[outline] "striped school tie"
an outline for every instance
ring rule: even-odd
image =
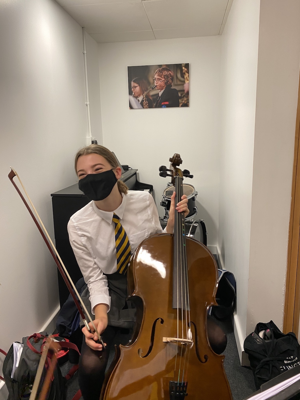
[[[125,275],[127,271],[127,269],[131,254],[131,250],[129,241],[125,231],[120,222],[120,218],[115,214],[114,213],[112,221],[114,222],[115,226],[115,239],[116,247],[117,265],[117,269],[119,273]]]

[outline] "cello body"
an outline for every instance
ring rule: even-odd
[[[230,388],[223,367],[224,356],[217,355],[212,350],[209,344],[206,331],[207,312],[210,305],[216,304],[215,300],[217,273],[217,266],[212,255],[204,245],[191,238],[186,238],[187,270],[189,285],[189,317],[186,321],[186,311],[176,309],[172,303],[173,292],[172,285],[173,245],[174,247],[173,235],[165,234],[160,234],[151,237],[143,241],[137,249],[133,257],[130,268],[134,290],[131,299],[140,299],[137,304],[142,303],[142,309],[136,313],[142,315],[138,332],[133,338],[131,344],[119,347],[119,357],[114,368],[102,389],[101,400],[141,400],[184,399],[186,395],[189,400],[228,400],[232,399]],[[174,384],[177,380],[178,376],[183,374],[185,378],[182,384],[187,386],[183,389],[179,386],[173,390]],[[181,332],[187,327],[189,332],[187,343],[182,339]]]

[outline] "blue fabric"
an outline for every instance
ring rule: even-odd
[[[72,296],[71,297],[71,293],[68,298],[59,311],[58,316],[56,322],[56,328],[59,334],[65,337],[70,337],[72,333],[73,333],[79,328],[80,320],[80,315]],[[80,278],[75,285],[78,292],[81,295],[86,286],[83,278]]]

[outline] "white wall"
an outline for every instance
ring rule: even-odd
[[[288,229],[290,209],[292,172],[300,55],[300,2],[296,0],[285,2],[278,0],[246,1],[236,0],[233,4],[222,39],[222,136],[220,192],[220,226],[218,242],[224,266],[235,273],[237,281],[237,311],[235,317],[235,330],[238,347],[241,352],[246,335],[253,331],[257,323],[273,320],[282,330],[285,293],[285,282],[287,258]]]
[[[0,200],[1,252],[0,275],[0,318],[1,322],[0,347],[7,351],[12,342],[42,329],[56,310],[58,306],[57,275],[56,266],[51,256],[20,198],[7,177],[11,166],[16,169],[25,185],[49,233],[53,238],[52,207],[50,194],[74,183],[76,179],[73,170],[73,160],[75,152],[85,144],[85,137],[87,129],[85,104],[82,41],[82,28],[52,0],[16,0],[12,2],[0,2],[0,117],[1,125],[0,148],[0,181],[1,193]],[[95,107],[99,111],[98,49],[95,42],[88,37],[88,49],[92,53],[89,66],[91,73],[96,75],[95,89],[91,89],[93,102],[98,102]],[[98,113],[92,112],[93,124],[101,134]]]
[[[197,199],[198,217],[204,219],[208,230],[208,245],[216,245],[219,206],[218,201],[219,179],[219,85],[220,59],[220,37],[205,37],[198,38],[137,42],[106,44],[99,45],[100,68],[101,108],[104,145],[113,150],[121,162],[139,170],[140,181],[154,185],[156,203],[162,217],[165,210],[159,205],[164,190],[169,180],[159,177],[158,168],[162,165],[169,165],[169,158],[175,153],[179,153],[183,160],[182,168],[190,170],[195,179],[186,179],[185,183],[192,184],[199,193]],[[127,67],[135,65],[153,65],[163,63],[190,63],[190,108],[129,110],[128,104]]]
[[[220,154],[220,223],[218,235],[218,244],[223,266],[234,273],[237,283],[237,311],[235,321],[240,336],[245,339],[247,313],[248,291],[251,215],[253,158],[255,126],[256,92],[258,52],[259,16],[260,0],[237,0],[233,3],[222,38],[222,59],[221,63],[222,77],[221,102],[222,106],[221,129],[222,136]]]
[[[96,139],[99,145],[103,143],[101,114],[100,93],[99,65],[98,43],[85,32],[84,32],[86,56],[85,71],[85,100],[89,102],[89,113],[86,107],[87,128],[86,133],[86,143],[87,145],[91,143],[90,136],[91,134],[92,139]],[[86,90],[86,84],[88,84],[88,90]],[[90,126],[90,133],[88,130]],[[90,122],[87,121],[90,119]]]
[[[296,116],[298,92],[300,57],[300,0],[290,0],[283,2],[279,0],[262,0],[261,5],[258,63],[257,94],[257,108],[256,115],[253,180],[253,191],[249,279],[249,289],[247,319],[247,332],[250,332],[258,321],[266,321],[272,319],[282,330],[285,295],[285,285],[287,261],[289,219],[290,214]]]

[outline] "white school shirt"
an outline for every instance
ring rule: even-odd
[[[155,233],[161,233],[162,231],[156,206],[152,197],[148,192],[136,191],[128,191],[127,195],[123,195],[122,204],[113,212],[107,212],[98,209],[93,200],[73,215],[70,219],[68,225],[69,240],[81,271],[89,290],[92,311],[97,304],[102,303],[107,304],[110,309],[111,300],[109,294],[107,282],[107,278],[104,274],[111,274],[117,271],[115,243],[114,224],[112,221],[113,213],[116,213],[120,217],[120,221],[126,232],[131,246],[132,254],[144,239]]]

